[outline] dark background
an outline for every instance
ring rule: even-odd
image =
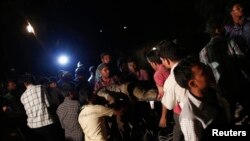
[[[87,67],[100,63],[100,53],[104,51],[109,51],[112,55],[114,62],[120,56],[135,55],[142,63],[140,64],[146,64],[142,54],[162,39],[170,39],[179,38],[182,43],[189,53],[197,54],[210,38],[204,32],[204,24],[207,19],[215,15],[222,15],[222,17],[227,17],[225,7],[229,0],[172,0],[136,1],[118,0],[114,1],[102,0],[98,1],[94,0],[7,0],[1,0],[1,33],[0,54],[1,76],[5,76],[10,69],[14,68],[21,73],[26,72],[48,76],[53,75],[59,70],[62,69],[73,71],[78,61],[80,61]],[[60,66],[56,63],[56,57],[62,53],[70,55],[70,64],[64,67]],[[32,24],[36,32],[36,36],[26,32],[27,19]],[[249,0],[243,0],[244,7],[250,7]],[[126,25],[127,29],[123,28]]]

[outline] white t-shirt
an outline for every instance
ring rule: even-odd
[[[87,106],[83,106],[78,119],[80,125],[84,133],[85,137],[85,141],[105,141],[107,140],[107,136],[105,122],[105,116],[112,116],[113,114],[113,110],[100,105],[85,105]]]
[[[172,110],[178,103],[182,109],[187,100],[187,92],[189,91],[183,88],[178,85],[175,79],[174,72],[173,73],[174,68],[179,64],[177,62],[171,69],[170,74],[168,78],[164,83],[163,89],[164,93],[163,97],[161,101],[164,106],[169,110]]]

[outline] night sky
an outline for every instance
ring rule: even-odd
[[[91,65],[97,65],[100,61],[100,53],[104,51],[110,52],[115,60],[119,56],[135,55],[142,58],[143,51],[151,47],[162,39],[168,39],[179,38],[187,50],[191,53],[196,53],[205,45],[209,38],[204,32],[204,23],[206,19],[219,13],[225,15],[225,6],[228,0],[178,0],[130,1],[122,0],[112,1],[104,0],[100,1],[90,0],[20,0],[1,0],[1,46],[0,50],[1,62],[1,75],[5,75],[10,68],[15,68],[21,72],[28,72],[46,75],[55,74],[59,69],[74,70],[76,63],[80,60],[87,68]],[[60,66],[56,63],[56,58],[61,52],[70,56],[70,64],[64,67]],[[27,19],[33,26],[37,36],[32,35],[26,31]],[[249,2],[245,0],[246,6],[249,6]]]

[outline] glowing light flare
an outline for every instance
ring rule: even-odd
[[[69,60],[69,59],[66,55],[62,55],[58,57],[58,62],[60,65],[64,65],[68,64]]]
[[[35,34],[35,32],[33,27],[28,21],[28,24],[26,28],[29,33],[31,33]]]
[[[153,47],[152,50],[157,50],[157,48],[155,47]]]

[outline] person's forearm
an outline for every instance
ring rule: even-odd
[[[162,103],[162,111],[161,118],[166,118],[167,113],[167,109]]]
[[[166,118],[167,113],[167,109],[162,103],[162,114],[160,119],[159,126],[164,128],[165,127],[167,126],[167,116]]]

